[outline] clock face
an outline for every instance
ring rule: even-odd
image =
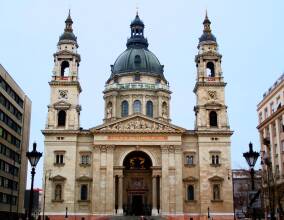
[[[59,98],[62,99],[67,99],[68,97],[68,91],[66,90],[59,90]]]

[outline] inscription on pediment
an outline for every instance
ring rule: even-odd
[[[126,121],[124,121],[109,125],[100,129],[102,131],[129,131],[127,132],[135,131],[139,131],[143,132],[148,131],[155,132],[173,132],[177,130],[167,125],[162,124],[150,121],[145,120],[140,118],[135,118],[137,119]]]

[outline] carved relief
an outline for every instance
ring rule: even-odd
[[[208,100],[217,100],[217,92],[212,90],[209,90],[208,93]]]
[[[60,90],[58,91],[59,93],[59,97],[57,98],[62,99],[68,99],[68,90]]]
[[[117,124],[110,125],[101,129],[101,131],[151,131],[156,132],[154,131],[161,132],[159,131],[173,132],[176,130],[172,128],[171,127],[166,125],[144,120],[140,118],[136,118],[135,120],[126,121],[115,123]]]

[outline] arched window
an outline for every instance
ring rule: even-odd
[[[128,112],[129,108],[128,101],[124,100],[121,105],[121,116],[124,117],[128,116]]]
[[[210,77],[215,77],[215,68],[213,63],[212,62],[208,62],[206,65],[207,76]]]
[[[70,70],[69,69],[69,62],[67,61],[63,61],[61,64],[61,76],[64,77],[62,76],[67,76],[68,75]]]
[[[54,198],[57,202],[58,201],[62,200],[62,188],[61,184],[57,184],[55,187],[55,191]]]
[[[193,155],[190,155],[186,156],[186,164],[189,165],[193,165],[194,164],[193,161]]]
[[[219,164],[219,155],[216,155],[215,158],[215,164]]]
[[[81,200],[87,200],[88,198],[88,186],[84,184],[85,185],[81,185],[81,194],[80,192],[81,196],[80,194]]]
[[[153,105],[152,101],[147,101],[146,106],[146,115],[149,117],[153,117]]]
[[[217,127],[218,122],[217,119],[217,113],[215,111],[211,111],[209,114],[209,119],[211,128],[212,127]]]
[[[215,155],[212,155],[212,164],[215,164]]]
[[[213,187],[213,200],[220,200],[220,185],[218,184],[214,184]]]
[[[141,113],[141,102],[139,100],[135,100],[133,104],[133,112],[136,113]]]
[[[187,197],[188,201],[193,201],[194,199],[194,186],[192,185],[188,185],[187,190]]]
[[[66,122],[66,112],[64,110],[60,110],[58,114],[58,126],[65,126]]]

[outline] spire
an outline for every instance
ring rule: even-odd
[[[133,46],[134,47],[148,47],[148,43],[146,38],[144,36],[144,28],[145,26],[143,22],[140,18],[137,9],[136,15],[134,19],[131,23],[130,25],[131,31],[131,36],[128,40],[127,43],[127,47]]]
[[[206,11],[205,18],[203,22],[204,28],[203,32],[211,33],[210,23],[211,25],[211,23],[208,17],[207,8]]]
[[[69,8],[69,10],[68,15],[65,21],[65,26],[64,33],[60,36],[59,41],[60,44],[62,40],[63,41],[69,40],[77,42],[77,39],[73,32],[73,28],[72,27],[73,21],[71,17],[71,13]]]
[[[203,25],[204,27],[202,36],[199,39],[200,44],[202,42],[216,42],[216,38],[215,37],[211,32],[211,26],[210,28],[211,23],[208,17],[208,14],[206,9],[205,18],[203,22]]]
[[[69,11],[67,19],[65,21],[66,26],[64,30],[66,32],[73,32],[72,26],[73,22],[71,17],[70,8]]]

